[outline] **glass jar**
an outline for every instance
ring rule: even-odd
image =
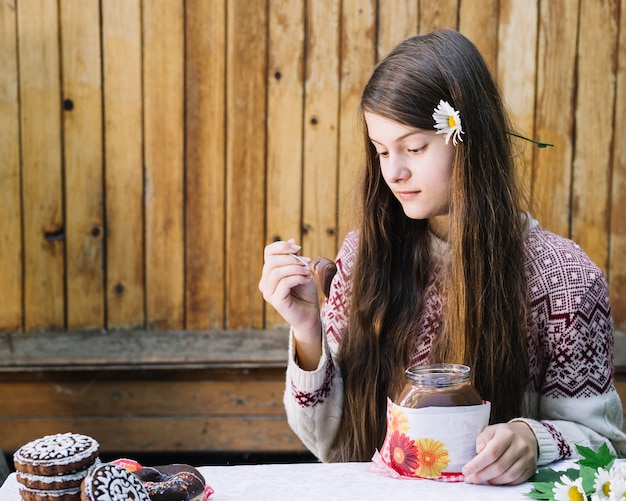
[[[482,399],[470,380],[470,367],[459,364],[432,364],[428,365],[413,366],[406,370],[407,382],[396,402],[399,406],[411,408],[436,407],[447,407],[477,405],[482,403]]]

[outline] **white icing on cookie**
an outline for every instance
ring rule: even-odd
[[[20,492],[29,493],[41,497],[56,497],[60,498],[63,496],[68,495],[77,496],[80,492],[80,487],[72,488],[68,489],[48,490],[42,490],[29,488],[25,486],[20,486]]]
[[[110,463],[105,463],[90,470],[88,475],[83,482],[83,494],[91,501],[150,501],[150,497],[139,478],[123,467]]]
[[[47,484],[49,485],[73,482],[81,482],[88,473],[88,468],[66,474],[43,475],[20,472],[16,472],[17,479],[21,484],[31,485],[35,483]],[[99,458],[96,458],[93,466],[99,465],[101,462]]]
[[[24,464],[30,463],[37,465],[48,465],[52,464],[63,465],[84,460],[88,458],[98,450],[99,445],[93,438],[83,435],[71,433],[49,435],[33,441],[23,446],[15,453],[14,458],[17,462]]]

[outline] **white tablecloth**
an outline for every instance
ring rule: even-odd
[[[525,494],[532,487],[528,484],[512,487],[473,485],[461,483],[445,483],[427,480],[395,479],[368,472],[369,463],[354,463],[332,464],[307,463],[303,464],[280,464],[198,467],[215,491],[208,501],[245,501],[280,500],[316,501],[385,500],[421,499],[425,500],[502,501],[529,501]],[[0,490],[0,501],[20,501],[15,474],[11,474]]]

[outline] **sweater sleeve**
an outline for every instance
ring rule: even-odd
[[[531,280],[531,293],[535,293],[533,300],[533,314],[539,327],[538,341],[541,346],[539,352],[543,354],[543,375],[537,379],[534,410],[526,417],[516,420],[526,422],[534,432],[539,446],[538,465],[545,465],[558,460],[578,456],[575,445],[580,445],[596,449],[605,442],[618,455],[626,455],[626,435],[622,432],[623,420],[622,405],[614,384],[613,352],[614,332],[606,282],[600,270],[582,256],[576,265],[568,262],[577,253],[565,251],[559,267],[550,268],[550,262],[546,259],[542,261],[545,269]],[[535,294],[542,289],[539,283],[550,284],[543,288],[546,294]]]
[[[322,336],[323,340],[322,355],[318,367],[313,371],[302,370],[296,363],[294,335],[290,332],[289,357],[284,402],[289,425],[307,448],[321,461],[329,461],[332,456],[332,446],[341,419],[343,399],[343,384],[338,368],[333,360],[326,336]]]
[[[353,262],[356,243],[356,235],[349,232],[336,258],[337,272],[332,282],[329,296],[323,303],[321,314],[323,328],[322,345],[322,356],[315,371],[305,371],[298,367],[293,332],[290,333],[289,353],[284,400],[289,425],[307,448],[321,461],[330,461],[333,455],[332,447],[341,419],[343,404],[343,381],[336,360],[336,356],[342,333],[347,323],[348,304],[351,288],[350,276]]]

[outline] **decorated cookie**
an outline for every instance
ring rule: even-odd
[[[71,433],[64,434],[48,435],[28,443],[16,451],[13,457],[14,465],[17,472],[35,475],[45,475],[66,474],[87,468],[93,464],[99,452],[99,443],[89,436]]]
[[[124,467],[111,463],[104,463],[91,469],[81,485],[81,501],[150,501],[150,497],[144,486],[142,481],[133,473]]]

